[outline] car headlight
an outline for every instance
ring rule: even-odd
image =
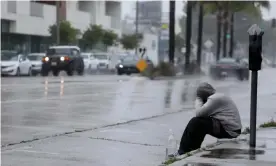
[[[123,64],[122,66],[120,63],[119,68],[123,68]]]
[[[61,58],[60,56],[60,60],[63,61],[66,59],[62,56]]]

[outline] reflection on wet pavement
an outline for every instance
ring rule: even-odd
[[[142,80],[122,77],[122,81],[118,81],[118,77],[112,79],[104,78],[84,78],[78,81],[75,77],[70,78],[61,76],[54,78],[50,77],[42,78],[38,77],[32,78],[28,85],[27,80],[19,78],[8,78],[2,82],[2,116],[2,145],[46,136],[78,129],[85,129],[110,124],[148,117],[178,110],[184,107],[190,107],[193,99],[188,97],[186,102],[181,102],[181,96],[180,92],[187,81],[183,80],[155,81]],[[188,90],[192,95],[194,89],[190,87]]]
[[[6,147],[14,150],[4,152],[4,165],[20,165],[24,166],[44,164],[49,165],[71,166],[80,165],[88,166],[93,165],[140,165],[149,166],[159,164],[165,157],[165,148],[169,134],[169,129],[173,129],[175,136],[179,140],[186,125],[190,118],[194,116],[193,105],[195,89],[200,81],[206,81],[206,78],[194,79],[150,81],[124,76],[63,77],[7,78],[2,79],[1,87],[2,95],[2,110],[1,119],[2,145],[38,138],[38,141]],[[225,81],[209,81],[218,91],[230,95],[239,107],[243,124],[245,128],[249,122],[249,95],[250,84],[245,81],[241,82],[224,80]],[[258,124],[263,123],[275,115],[275,104],[276,96],[271,96],[271,93],[276,93],[275,80],[271,80],[259,85]],[[264,155],[250,155],[255,156],[257,161],[267,156],[275,156],[274,150],[265,150]],[[260,81],[263,82],[265,74],[260,74]],[[71,132],[66,137],[58,134]],[[28,145],[28,150],[17,149]],[[92,129],[91,131],[79,132],[83,129]],[[167,115],[181,109],[182,112]],[[206,142],[211,143],[209,138],[207,135]],[[118,122],[128,122],[123,124],[117,125]],[[266,142],[267,147],[273,144]],[[220,147],[220,149],[228,149],[228,147]],[[240,156],[250,156],[248,153]],[[201,163],[193,163],[204,165],[205,161]],[[48,136],[48,139],[40,139]],[[222,166],[228,165],[222,162]],[[155,116],[165,114],[166,116]],[[241,146],[249,146],[246,144]]]
[[[222,165],[219,164],[212,164],[212,163],[201,163],[199,162],[199,163],[192,163],[192,162],[191,163],[190,162],[183,165],[183,166],[222,166]],[[223,166],[224,166],[224,165]]]
[[[218,149],[206,150],[210,153],[201,155],[201,157],[211,158],[226,159],[247,159],[254,160],[256,159],[256,155],[261,155],[265,154],[265,152],[264,150],[248,149],[230,149],[224,148],[226,149]]]

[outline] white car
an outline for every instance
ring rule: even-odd
[[[4,75],[16,76],[25,75],[31,76],[32,74],[32,65],[29,59],[25,56],[14,51],[3,51],[5,50],[1,51],[1,74]]]
[[[29,53],[31,54],[27,54],[29,55],[27,56],[30,61],[31,61],[32,67],[32,74],[35,75],[39,74],[41,71],[42,62],[42,58],[47,54],[43,53]]]
[[[92,60],[93,65],[94,64],[97,64],[97,69],[109,69],[110,65],[110,55],[107,53],[93,53],[93,55],[95,59]]]
[[[81,55],[83,59],[85,67],[85,70],[90,71],[93,69],[96,69],[98,64],[97,63],[95,60],[95,56],[94,58],[93,53],[81,53]]]

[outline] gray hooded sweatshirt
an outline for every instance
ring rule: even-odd
[[[227,96],[223,94],[215,93],[215,89],[209,84],[207,83],[203,83],[198,87],[197,91],[197,95],[200,99],[202,97],[206,97],[207,99],[206,103],[204,103],[202,107],[201,107],[196,110],[196,117],[211,117],[219,121],[222,125],[226,132],[233,137],[237,137],[239,134],[234,131],[239,130],[242,128],[239,112],[235,104],[230,97]]]

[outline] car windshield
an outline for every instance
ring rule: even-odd
[[[32,55],[28,55],[28,59],[31,61],[38,61],[42,60],[43,56],[34,54],[30,54]]]
[[[83,58],[84,59],[89,59],[89,55],[85,54],[81,54],[81,55]]]
[[[108,56],[104,54],[96,54],[93,56],[97,59],[102,60],[107,60],[108,58]]]
[[[46,51],[47,56],[58,55],[70,55],[74,54],[73,55],[77,53],[77,50],[76,49],[68,48],[51,48],[47,50],[47,53]]]
[[[128,62],[126,63],[131,62],[135,62],[139,60],[139,58],[135,56],[127,56],[121,60],[123,61],[121,62]]]
[[[226,59],[222,59],[217,63],[222,64],[236,64],[236,60],[234,59],[224,58]]]
[[[1,60],[4,61],[17,61],[18,59],[18,54],[16,52],[8,51],[1,51]]]

